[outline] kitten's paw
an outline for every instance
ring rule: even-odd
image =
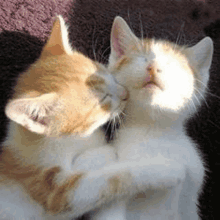
[[[132,185],[137,187],[136,191],[145,190],[148,188],[163,189],[168,189],[176,186],[182,182],[185,178],[185,175],[186,171],[184,166],[174,161],[169,161],[167,160],[165,164],[164,161],[152,160],[154,159],[150,160],[141,161],[136,164],[134,162],[131,167],[130,165],[130,170],[132,174],[133,180],[133,181]]]
[[[109,190],[109,196],[113,196],[117,195],[119,197],[126,195],[128,196],[129,193],[132,186],[132,177],[131,173],[127,170],[122,170],[112,174],[110,173],[108,178],[107,181],[108,186]]]
[[[180,184],[185,180],[186,173],[186,169],[185,166],[174,161],[170,161],[166,166],[164,165],[158,167],[158,171],[160,171],[160,173],[158,173],[158,181],[155,185],[159,186],[157,187],[167,188],[167,189],[175,187]],[[157,177],[154,178],[157,179]]]
[[[110,202],[116,198],[120,198],[125,195],[128,195],[129,189],[132,182],[130,173],[125,171],[106,171],[100,170],[98,171],[90,172],[81,179],[77,187],[74,192],[70,193],[69,197],[72,201],[71,202],[74,209],[74,213],[76,217],[84,213],[92,210],[96,208],[100,208],[102,205]]]

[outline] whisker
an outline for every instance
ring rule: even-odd
[[[193,105],[189,105],[191,104],[187,105],[187,107],[189,111],[189,112],[193,112],[193,114],[199,117],[199,115],[197,109],[195,109],[195,105],[193,102]]]
[[[206,84],[203,84],[205,83],[200,80],[196,78],[195,78],[197,81],[204,85],[205,89],[207,86]]]
[[[105,135],[106,137],[110,124],[111,124],[111,120],[110,120],[106,123],[108,123],[107,127],[105,131]]]
[[[127,114],[122,111],[121,114],[124,116],[129,116]]]
[[[194,111],[197,112],[197,109],[195,104],[191,98],[191,102],[190,103],[194,104],[192,106],[194,107]]]
[[[94,43],[94,37],[96,28],[96,24],[95,22],[94,27],[92,38],[92,43],[93,55],[96,61],[97,61],[96,55],[94,45],[93,41]]]
[[[132,117],[125,113],[126,112],[121,112],[121,114],[125,116],[125,120],[131,122],[132,122]],[[124,120],[123,119],[123,121],[124,121]]]
[[[194,88],[200,95],[203,99],[207,107],[209,108],[208,104],[205,98],[202,94],[198,89]],[[196,96],[196,95],[195,94],[195,96]],[[198,99],[198,101],[199,101],[199,100]]]
[[[129,7],[127,11],[129,23],[130,28],[133,30],[131,24],[130,16]]]
[[[112,118],[110,122],[110,128],[108,129],[110,133],[109,136],[109,141],[113,140],[112,139],[112,130],[113,118]]]
[[[118,118],[119,116],[120,126],[123,126],[124,129],[125,127],[123,119],[121,119],[121,116],[119,114]]]
[[[103,56],[107,50],[109,50],[111,46],[108,47],[104,50],[100,56],[102,56],[100,57],[105,59],[105,62],[107,60],[108,62],[108,59]]]
[[[191,47],[197,43],[198,41],[196,37],[193,37],[190,42],[189,40],[187,43],[188,47]]]
[[[220,97],[210,92],[206,91],[207,93],[218,99],[220,99]]]
[[[106,63],[108,63],[108,59],[109,58],[105,57],[99,53],[97,54],[100,55],[100,61],[102,64],[104,60],[104,63],[108,64]]]
[[[196,80],[202,84],[203,84],[206,89],[205,92],[210,95],[219,99],[220,99],[220,97],[210,92],[208,87],[206,87],[208,86],[204,84],[201,80],[197,79]]]
[[[114,136],[115,126],[115,116],[113,119],[113,125],[111,127],[111,132],[110,139],[111,141],[114,137],[112,136]]]
[[[120,122],[116,121],[118,122],[115,122],[114,129],[114,134],[117,139],[118,135],[117,137],[118,134],[117,131],[118,123]]]
[[[208,120],[209,122],[219,129],[220,129],[220,127],[210,120]]]
[[[181,33],[183,28],[185,24],[185,21],[184,21],[180,28],[180,31],[179,31],[175,45],[174,50],[176,49],[176,45],[178,45],[178,41],[182,40],[181,39]]]
[[[133,33],[135,33],[133,28],[132,27],[130,19],[129,7],[127,13],[128,14],[129,26]],[[139,43],[138,38],[135,38],[137,48],[140,48],[142,52],[142,46],[140,42]],[[141,49],[140,47],[141,45]]]
[[[142,49],[141,47],[143,53],[143,48],[144,44],[143,39],[144,39],[143,34],[143,26],[141,17],[141,13],[139,12],[140,28],[141,30],[141,41]]]
[[[197,96],[196,95],[195,93],[194,96],[198,102],[199,106],[201,103]]]

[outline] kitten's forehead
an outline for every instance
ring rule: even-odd
[[[171,67],[178,63],[181,67],[186,69],[187,71],[191,73],[195,73],[196,71],[195,66],[192,65],[190,61],[189,56],[190,55],[185,52],[187,51],[185,46],[180,46],[171,42],[163,40],[147,39],[142,41],[143,47],[144,47],[145,55],[149,60],[150,61],[159,63],[167,67],[167,63]]]
[[[17,92],[22,94],[26,93],[30,91],[37,91],[42,94],[56,91],[55,92],[73,87],[75,83],[76,84],[84,83],[88,77],[100,71],[100,66],[96,65],[96,63],[83,55],[77,52],[73,52],[73,54],[71,55],[52,56],[44,57],[40,59],[28,69],[28,71],[23,74],[19,79],[16,88]]]
[[[187,57],[188,55],[184,52],[186,51],[186,47],[177,45],[167,41],[162,40],[148,39],[144,39],[139,41],[139,47],[138,44],[132,45],[128,53],[127,53],[119,59],[114,68],[115,68],[115,72],[119,71],[128,65],[131,64],[133,60],[140,60],[141,57],[141,63],[150,64],[154,64],[154,65],[158,64],[161,65],[161,68],[167,68],[168,65],[171,69],[171,67],[178,63],[182,68],[185,68],[191,72],[195,72],[195,68],[193,68],[189,61]],[[131,53],[130,51],[131,48]]]
[[[169,54],[173,56],[184,56],[184,54],[182,52],[185,48],[167,41],[163,40],[160,40],[151,39],[147,40],[144,40],[143,45],[144,43],[144,48],[146,53],[154,52],[156,54],[154,55],[165,54],[165,55]]]

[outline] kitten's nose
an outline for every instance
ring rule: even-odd
[[[152,64],[149,64],[146,69],[147,75],[146,79],[145,77],[145,82],[147,82],[147,83],[151,81],[152,81],[154,74],[154,70],[155,72],[154,67]]]
[[[155,73],[160,73],[161,71],[154,62],[153,64],[149,64],[146,69],[147,69],[147,71],[148,75],[152,77],[153,75],[154,77]]]
[[[154,65],[153,64],[149,64],[147,67],[147,72],[151,78],[155,73],[155,69],[156,69]]]
[[[129,93],[127,89],[125,87],[121,86],[121,91],[119,97],[122,99],[120,100],[126,101],[129,97]]]

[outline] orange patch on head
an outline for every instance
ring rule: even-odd
[[[105,84],[105,80],[102,78],[98,76],[93,74],[94,75],[89,76],[86,80],[86,82],[85,82],[87,86],[92,87],[99,85]]]
[[[89,129],[89,128],[91,125],[91,121],[89,119],[92,113],[93,112],[88,112],[86,115],[82,115],[78,114],[77,115],[69,113],[68,117],[64,120],[63,120],[61,129],[60,130],[61,133],[66,135],[73,134],[79,134],[84,132]]]
[[[115,69],[119,71],[122,67],[130,63],[130,58],[126,56],[123,56],[119,61],[119,63],[118,61],[115,68],[117,68]]]

